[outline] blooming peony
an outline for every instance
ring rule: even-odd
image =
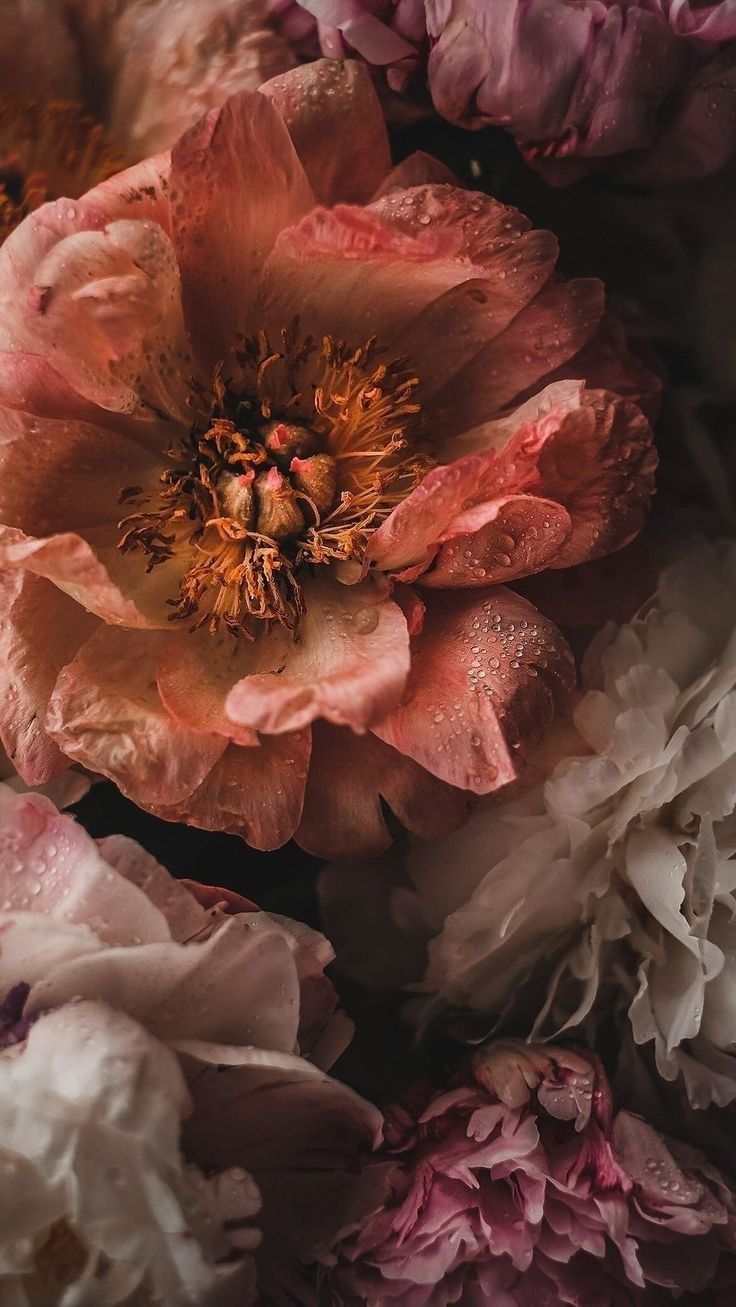
[[[166,148],[205,111],[221,103],[236,89],[256,89],[262,81],[293,66],[294,58],[289,45],[273,28],[264,0],[86,0],[7,0],[0,46],[0,240],[28,213],[50,198],[79,195],[129,161]]]
[[[4,1302],[99,1307],[103,1304],[244,1304],[255,1300],[256,1271],[262,1292],[293,1303],[293,1287],[361,1196],[356,1162],[376,1136],[377,1113],[324,1071],[349,1040],[349,1023],[334,1012],[335,994],[322,971],[332,954],[325,939],[297,923],[253,911],[248,903],[179,884],[131,839],[113,835],[96,845],[70,817],[59,814],[47,798],[0,787],[0,1293]]]
[[[302,847],[322,853],[374,852],[390,843],[381,800],[409,827],[431,835],[463,820],[468,794],[485,794],[515,779],[573,682],[573,659],[555,627],[505,584],[549,567],[562,568],[620,547],[639,531],[651,496],[654,460],[649,424],[633,400],[652,380],[626,353],[604,312],[600,283],[555,276],[556,240],[492,199],[428,180],[440,165],[416,156],[389,175],[385,124],[362,67],[322,61],[236,97],[181,138],[173,152],[102,184],[80,203],[58,202],[31,216],[0,250],[0,580],[10,618],[3,629],[0,733],[21,774],[38,782],[75,760],[111,778],[137,803],[166,818],[239,833],[258,847],[274,847],[295,834]]]
[[[637,1115],[614,1110],[604,1072],[583,1052],[511,1044],[492,1045],[475,1056],[475,1077],[442,1094],[422,1086],[388,1109],[382,1161],[392,1163],[385,1202],[338,1244],[323,1301],[339,1305],[443,1307],[456,1303],[511,1307],[560,1303],[609,1307],[658,1306],[690,1292],[693,1302],[729,1302],[736,1280],[736,1196],[724,1176],[695,1149],[662,1137]]]
[[[424,1020],[447,1006],[469,1010],[495,1022],[511,1019],[539,1036],[569,1028],[624,1004],[635,1043],[652,1046],[660,1074],[670,1081],[681,1075],[694,1107],[736,1099],[736,991],[733,974],[736,951],[736,671],[736,544],[695,543],[661,577],[657,593],[632,623],[604,629],[591,646],[582,670],[585,693],[574,714],[580,739],[572,754],[543,786],[517,800],[476,814],[462,833],[433,844],[414,842],[406,861],[413,892],[398,894],[404,928],[432,937],[422,989],[430,996]]]
[[[301,0],[291,6],[316,17],[323,50],[334,57],[349,49],[386,73],[390,89],[402,93],[427,80],[435,108],[447,119],[473,129],[491,124],[506,127],[518,141],[526,157],[553,182],[570,181],[592,168],[612,169],[628,180],[666,183],[707,175],[724,166],[736,153],[736,16],[729,1],[675,0],[503,0]]]

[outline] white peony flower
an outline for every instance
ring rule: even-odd
[[[393,924],[429,939],[429,964],[420,987],[427,996],[419,1018],[425,1022],[448,1008],[465,1009],[496,1027],[509,1020],[535,1038],[554,1035],[623,1005],[637,1045],[652,1045],[660,1074],[670,1080],[682,1075],[692,1105],[725,1104],[736,1098],[736,594],[736,543],[697,543],[661,576],[657,593],[630,624],[605,628],[594,641],[583,664],[584,694],[575,712],[575,725],[589,754],[567,758],[542,786],[520,798],[478,811],[462,831],[429,844],[413,839],[404,865],[413,889],[391,889]]]
[[[177,1056],[133,1019],[101,1002],[82,1001],[39,1018],[23,1043],[0,1055],[0,1302],[4,1304],[88,1307],[140,1303],[237,1305],[254,1300],[254,1263],[240,1251],[257,1245],[259,1235],[251,1222],[261,1206],[257,1185],[245,1171],[234,1169],[211,1180],[183,1162],[179,1140],[182,1119],[192,1108]]]
[[[328,1245],[345,1219],[361,1217],[359,1158],[376,1141],[380,1114],[325,1072],[350,1039],[351,1025],[335,1010],[336,994],[323,969],[334,955],[325,937],[287,919],[262,913],[235,894],[176,881],[137,844],[119,835],[97,843],[41,794],[16,792],[0,783],[0,1307],[200,1307],[247,1307],[260,1292],[279,1304],[300,1302],[306,1269]]]

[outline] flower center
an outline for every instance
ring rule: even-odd
[[[139,548],[147,555],[147,571],[177,556],[187,563],[170,620],[194,618],[193,629],[206,625],[213,634],[223,625],[232,635],[254,637],[254,619],[275,620],[294,631],[305,611],[300,575],[305,568],[336,563],[360,577],[369,536],[433,466],[420,444],[421,411],[415,397],[418,380],[405,369],[405,361],[378,362],[375,340],[353,350],[327,336],[319,350],[310,338],[299,342],[295,323],[281,333],[281,348],[273,349],[265,331],[243,341],[217,369],[210,389],[196,392],[192,403],[199,413],[186,437],[167,453],[173,465],[165,469],[153,494],[127,486],[120,499],[139,510],[120,522],[122,551]]]
[[[75,102],[22,99],[0,96],[0,243],[30,213],[46,201],[64,196],[76,198],[123,167],[125,162],[104,140],[101,128]]]

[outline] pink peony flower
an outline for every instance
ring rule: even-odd
[[[555,275],[556,240],[495,200],[436,182],[438,164],[416,156],[390,174],[385,125],[369,79],[362,67],[322,61],[235,97],[180,139],[172,153],[106,182],[77,203],[62,201],[31,216],[0,250],[0,579],[9,616],[3,634],[1,737],[26,780],[43,781],[75,760],[111,778],[136,802],[165,818],[238,833],[259,847],[274,847],[294,835],[305,849],[331,854],[376,852],[390,843],[382,802],[409,828],[431,835],[463,820],[467,798],[515,781],[574,680],[573,660],[557,629],[507,584],[547,568],[563,568],[620,547],[640,530],[652,490],[654,460],[649,423],[633,401],[653,380],[626,352],[604,312],[601,284]]]
[[[454,1303],[516,1307],[560,1303],[614,1307],[664,1304],[683,1294],[703,1295],[684,1300],[727,1304],[736,1282],[736,1195],[723,1175],[695,1149],[662,1137],[636,1115],[613,1109],[604,1073],[586,1054],[559,1048],[509,1044],[492,1045],[475,1056],[475,1078],[441,1095],[426,1087],[388,1109],[382,1163],[391,1162],[385,1204],[344,1236],[334,1251],[323,1302],[370,1307],[444,1307]]]
[[[359,1156],[375,1142],[380,1117],[373,1109],[325,1072],[350,1040],[351,1024],[335,1010],[336,994],[323,972],[333,953],[324,937],[285,918],[275,918],[215,891],[191,893],[133,841],[118,835],[96,843],[43,796],[17,793],[0,784],[0,1171],[0,1264],[5,1288],[17,1303],[87,1303],[244,1304],[254,1299],[254,1272],[262,1293],[290,1303],[310,1264],[334,1237],[347,1209],[359,1214],[364,1192],[358,1174]]]
[[[434,106],[444,117],[465,127],[504,126],[514,135],[528,159],[554,183],[573,180],[592,168],[605,167],[632,181],[669,183],[706,175],[720,169],[736,153],[736,16],[728,0],[710,4],[685,0],[578,0],[574,3],[524,0],[495,4],[482,0],[302,0],[291,8],[306,10],[315,17],[324,53],[336,57],[350,50],[386,73],[390,89],[401,93],[427,81]]]

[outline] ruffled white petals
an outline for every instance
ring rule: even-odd
[[[588,753],[566,759],[543,786],[519,799],[476,813],[465,830],[431,845],[413,841],[406,865],[415,893],[403,895],[401,907],[429,942],[429,964],[421,987],[432,997],[423,1007],[423,1021],[447,1006],[472,1010],[494,1026],[532,1002],[532,1033],[548,1036],[579,1025],[603,1004],[623,1005],[636,1044],[652,1045],[660,1075],[673,1081],[681,1075],[693,1106],[724,1105],[736,1097],[736,886],[736,545],[695,543],[661,576],[657,592],[631,623],[604,628],[589,649],[582,672],[585,693],[575,712],[575,725]],[[546,997],[542,1007],[533,983],[543,975]]]

